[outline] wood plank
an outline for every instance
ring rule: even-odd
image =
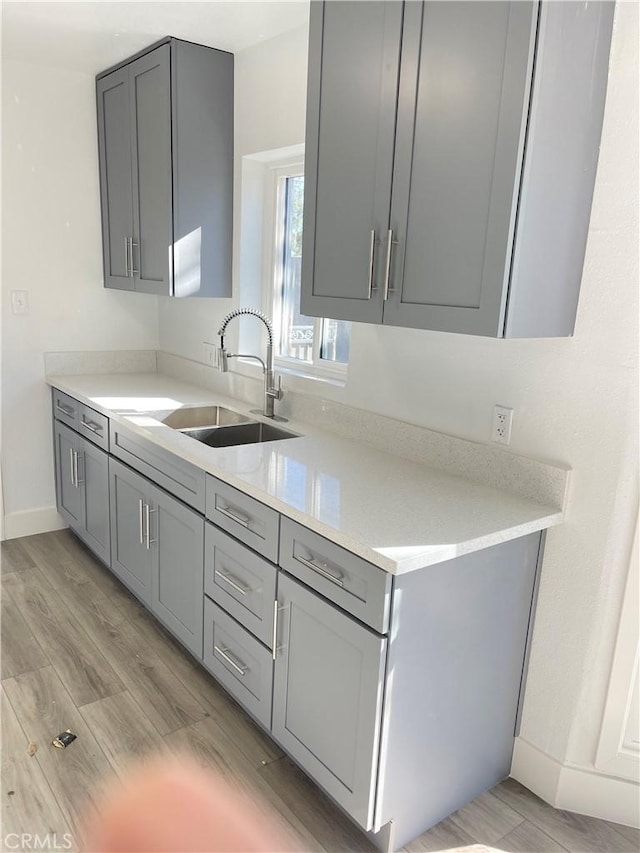
[[[605,821],[606,824],[621,834],[635,845],[635,850],[640,850],[640,829],[609,821]]]
[[[58,531],[27,537],[23,541],[25,550],[33,562],[55,589],[67,585],[77,585],[87,579],[87,574],[80,562],[71,558],[70,554],[62,547],[63,540],[72,535],[67,531]]]
[[[255,806],[281,824],[285,831],[293,835],[299,841],[299,850],[310,851],[321,851],[325,849],[306,828],[295,812],[295,805],[283,801],[261,775],[261,771],[254,767],[237,748],[237,744],[229,740],[214,718],[210,717],[200,722],[182,729],[165,738],[171,750],[177,755],[188,755],[206,768],[214,771],[246,796],[250,797]]]
[[[295,815],[295,822],[290,826],[294,832],[301,822],[305,829],[324,849],[333,853],[356,851],[371,853],[376,850],[368,839],[333,803],[308,776],[301,771],[287,756],[262,768],[259,774],[268,785],[268,800],[287,820],[292,811]]]
[[[637,848],[619,832],[601,820],[553,808],[513,779],[508,779],[492,789],[492,793],[568,850],[577,853],[631,853],[637,853]]]
[[[157,651],[145,645],[131,624],[126,621],[114,626],[104,623],[88,610],[84,618],[83,626],[96,646],[102,649],[106,658],[123,683],[154,725],[160,735],[164,735],[205,718],[209,713],[169,668]]]
[[[49,659],[39,644],[22,616],[19,608],[7,594],[3,594],[1,602],[1,639],[2,657],[0,663],[0,677],[3,679],[39,668],[50,663]]]
[[[131,624],[141,638],[141,644],[155,651],[200,703],[216,720],[226,734],[227,738],[238,746],[252,765],[259,766],[281,758],[284,753],[277,745],[226,692],[210,674],[149,614],[144,613]]]
[[[51,586],[36,568],[5,576],[4,586],[20,609],[39,644],[45,649],[50,660],[77,705],[88,703],[124,690],[124,685],[103,655],[74,618]]]
[[[499,849],[508,853],[551,853],[558,853],[558,851],[567,851],[564,847],[555,841],[547,834],[530,822],[526,820],[497,842]]]
[[[53,667],[48,666],[35,671],[19,675],[4,682],[4,687],[13,708],[19,716],[20,722],[27,739],[39,745],[35,757],[78,844],[82,846],[82,827],[85,817],[99,805],[102,784],[116,778],[113,770]],[[57,749],[52,746],[52,739],[67,728],[77,735],[77,739],[65,749]],[[29,831],[26,825],[22,831]]]
[[[133,618],[143,610],[142,606],[137,600],[103,563],[97,559],[81,541],[69,530],[63,530],[24,539],[25,548],[34,560],[37,566],[55,588],[74,589],[80,584],[92,583],[83,591],[93,598],[98,592],[108,598],[125,618]]]
[[[488,792],[482,794],[450,816],[452,822],[479,843],[484,844],[492,844],[517,827],[523,821],[523,817],[503,801]]]
[[[29,741],[22,728],[4,690],[0,689],[2,731],[2,764],[1,823],[5,845],[10,834],[22,835],[27,832],[47,840],[48,849],[78,850],[67,823],[38,761],[28,753]]]
[[[120,777],[124,775],[132,762],[144,759],[163,751],[167,751],[167,747],[155,728],[128,691],[115,695],[84,706],[79,710],[113,768]]]
[[[452,822],[450,818],[445,819],[405,846],[406,853],[438,853],[445,850],[449,853],[453,849],[464,848],[475,844],[475,840],[469,835]]]
[[[27,551],[24,546],[26,539],[13,539],[0,542],[0,571],[5,574],[22,571],[34,567],[34,562]]]

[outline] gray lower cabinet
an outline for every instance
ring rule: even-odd
[[[282,572],[278,582],[278,604],[279,612],[275,669],[272,731],[274,736],[299,764],[364,828],[372,828],[377,772],[387,639],[368,629]]]
[[[152,486],[146,479],[111,459],[109,467],[110,471],[110,502],[112,553],[111,569],[135,594],[140,600],[150,608],[152,597],[152,559],[151,544],[146,537],[148,528],[145,523],[150,519]]]
[[[111,422],[110,447],[159,481],[155,482],[97,446],[107,441],[107,418],[57,391],[52,406],[62,419],[54,424],[58,507],[70,526],[252,716],[382,850],[398,849],[508,775],[524,682],[535,581],[542,553],[543,537],[536,533],[394,577],[354,554],[214,478],[207,475],[206,516],[227,526],[233,537],[164,489],[172,484],[184,498],[204,507],[204,481],[157,452],[154,445]],[[92,443],[67,426],[69,420],[80,431],[86,421]],[[276,552],[279,565],[266,558]]]
[[[203,610],[204,519],[188,507],[156,488],[154,494],[155,512],[150,513],[150,541],[155,544],[151,607],[153,612],[181,641],[197,657],[202,659]]]
[[[209,598],[204,599],[204,637],[203,662],[206,667],[236,700],[268,731],[271,727],[273,676],[272,653]]]
[[[308,315],[496,337],[563,336],[573,332],[599,147],[606,89],[613,3],[491,2],[323,2],[312,0],[310,25],[301,311]]]
[[[196,657],[202,658],[204,520],[197,513],[165,493],[145,478],[111,458],[110,462],[112,554],[111,569]]]
[[[56,486],[58,510],[68,524],[105,563],[109,564],[110,558],[109,494],[108,457],[106,453],[56,420],[54,426]]]
[[[104,273],[105,287],[155,294],[181,296],[231,296],[233,142],[233,56],[229,53],[175,39],[167,39],[114,68],[97,76],[96,85]]]

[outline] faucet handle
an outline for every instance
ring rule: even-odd
[[[267,396],[277,400],[281,400],[283,396],[282,385],[282,378],[279,374],[277,377],[277,383],[266,389],[266,394]],[[274,375],[273,379],[275,380],[276,376]]]

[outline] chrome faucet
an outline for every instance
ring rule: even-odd
[[[261,364],[264,376],[264,392],[265,396],[264,411],[251,410],[275,420],[283,421],[287,419],[274,415],[274,401],[282,399],[281,377],[278,377],[278,385],[275,384],[273,347],[273,330],[270,319],[260,311],[250,308],[237,308],[224,317],[218,332],[220,339],[220,346],[218,350],[218,366],[222,373],[228,371],[228,358],[241,358],[254,360]],[[254,316],[261,320],[267,329],[268,342],[266,356],[266,361],[254,355],[228,353],[224,345],[224,335],[229,322],[234,318],[243,315]]]

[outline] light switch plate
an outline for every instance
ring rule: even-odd
[[[11,300],[11,310],[14,315],[24,315],[29,313],[29,295],[27,290],[10,290]]]

